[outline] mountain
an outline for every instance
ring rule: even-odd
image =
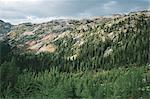
[[[150,11],[141,11],[137,12],[132,12],[126,15],[121,15],[116,14],[108,17],[96,17],[89,19],[70,20],[68,19],[52,20],[52,21],[39,24],[25,23],[20,24],[12,26],[11,31],[8,27],[12,25],[6,23],[5,28],[10,33],[7,33],[7,38],[9,38],[9,44],[17,47],[17,50],[22,53],[37,53],[46,52],[61,55],[65,60],[80,61],[80,63],[85,62],[89,64],[89,65],[94,64],[94,69],[96,65],[97,66],[106,65],[120,64],[118,65],[130,64],[139,63],[137,64],[144,63],[148,63],[150,59],[150,54],[149,56],[150,48],[149,38],[150,28]],[[77,65],[82,65],[81,63]]]
[[[53,52],[55,51],[56,47],[56,46],[52,43],[58,39],[64,38],[64,37],[68,35],[69,36],[73,35],[76,36],[80,33],[78,32],[87,32],[89,28],[93,29],[100,24],[104,23],[106,21],[111,19],[109,18],[96,18],[94,19],[73,20],[55,20],[48,22],[40,24],[25,23],[17,25],[12,27],[12,29],[8,35],[11,41],[9,42],[13,42],[13,40],[15,44],[16,43],[19,47],[23,46],[27,48],[25,49],[28,50],[38,52],[44,51]]]
[[[38,53],[43,52],[47,52],[54,53],[63,49],[65,49],[65,53],[66,53],[65,57],[67,58],[71,58],[81,57],[79,58],[85,57],[88,55],[92,54],[94,55],[88,57],[90,57],[90,59],[97,59],[96,57],[102,56],[102,58],[109,58],[120,57],[121,61],[125,61],[131,60],[129,59],[134,57],[128,57],[128,59],[126,60],[126,55],[130,55],[130,54],[135,53],[137,53],[135,57],[137,58],[138,54],[142,55],[146,55],[145,56],[141,56],[144,60],[147,56],[147,60],[149,57],[148,53],[149,51],[149,39],[150,27],[149,29],[150,23],[150,12],[148,11],[141,11],[137,12],[132,12],[126,15],[115,15],[107,17],[97,17],[89,19],[71,20],[62,19],[58,20],[54,20],[49,22],[39,24],[25,23],[17,25],[12,27],[11,31],[7,34],[10,39],[10,43],[15,45],[23,51],[28,52],[34,52]],[[122,53],[127,54],[123,56],[121,56]],[[132,59],[133,61],[138,59]],[[121,53],[118,55],[116,54]],[[98,55],[99,53],[99,56],[95,56]]]
[[[77,99],[81,98],[94,99],[116,99],[120,98],[125,99],[130,99],[134,98],[139,99],[150,99],[150,75],[150,15],[150,11],[139,11],[137,12],[132,12],[125,15],[115,14],[111,16],[103,17],[96,17],[89,19],[83,19],[73,20],[67,19],[54,20],[40,24],[26,23],[11,26],[11,30],[6,33],[6,39],[0,42],[0,82],[1,80],[0,87],[1,91],[0,93],[0,97],[4,98],[13,99],[18,99],[22,98],[27,99],[34,98],[32,99],[42,98],[46,99],[50,98],[59,99]]]
[[[5,21],[0,20],[0,36],[2,36],[7,33],[11,31],[11,29],[12,25],[9,23],[3,22]]]

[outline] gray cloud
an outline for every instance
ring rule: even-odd
[[[1,19],[14,23],[25,22],[30,21],[35,22],[35,20],[38,22],[44,20],[42,21],[46,20],[45,21],[56,18],[60,18],[79,17],[87,17],[105,15],[109,15],[115,13],[126,13],[126,12],[139,10],[148,9],[150,8],[150,1],[148,0],[0,0],[0,19]]]

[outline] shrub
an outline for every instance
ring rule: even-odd
[[[15,65],[15,62],[12,60],[11,62],[7,62],[3,63],[0,67],[0,83],[1,81],[0,86],[1,91],[0,94],[4,96],[4,91],[5,93],[8,88],[13,89],[16,83],[18,76],[18,69]]]

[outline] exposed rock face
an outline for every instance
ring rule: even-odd
[[[70,57],[79,53],[85,45],[90,43],[94,45],[94,46],[99,44],[100,42],[105,43],[111,42],[112,46],[108,46],[108,48],[106,47],[104,51],[104,57],[107,57],[114,53],[113,52],[115,47],[114,46],[118,46],[124,48],[125,46],[125,42],[128,43],[125,39],[126,38],[126,39],[130,38],[130,36],[126,37],[128,35],[133,35],[131,36],[136,37],[141,29],[137,26],[140,24],[146,24],[145,29],[149,23],[150,16],[150,12],[148,11],[143,11],[139,12],[133,12],[126,15],[115,14],[115,15],[107,17],[94,17],[90,19],[70,20],[63,19],[61,20],[54,20],[52,21],[39,24],[25,23],[13,26],[12,26],[8,23],[6,23],[2,21],[0,21],[0,35],[3,34],[8,33],[8,37],[10,38],[9,42],[14,45],[17,45],[19,48],[24,49],[31,50],[37,52],[50,52],[54,53],[57,49],[61,49],[58,47],[59,45],[67,47],[68,48],[71,54],[66,57]],[[139,20],[144,19],[148,23],[143,23],[143,22]],[[133,33],[128,34],[130,33],[129,32],[133,31]],[[149,31],[149,28],[146,30]],[[59,41],[59,44],[55,44],[58,43]]]

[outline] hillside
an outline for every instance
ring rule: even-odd
[[[138,11],[123,15],[117,14],[108,17],[96,17],[88,19],[78,19],[74,20],[69,19],[51,20],[53,21],[38,24],[28,23],[24,23],[16,25],[11,26],[12,29],[4,28],[10,30],[0,33],[6,33],[6,39],[0,41],[0,87],[1,91],[0,93],[0,97],[8,99],[80,99],[149,99],[150,97],[150,35],[150,11]],[[8,27],[5,25],[2,27]]]
[[[5,21],[0,20],[0,41],[9,31],[10,33],[12,25],[9,23],[3,22]]]
[[[149,49],[150,43],[149,45],[150,21],[150,11],[143,11],[141,12],[133,12],[126,15],[116,15],[108,17],[100,17],[88,19],[74,20],[55,20],[45,23],[39,24],[25,23],[13,26],[12,30],[8,33],[8,38],[10,38],[10,44],[15,45],[23,52],[31,52],[38,53],[43,52],[58,53],[63,52],[63,58],[73,60],[81,60],[90,62],[90,64],[98,64],[98,65],[105,64],[105,65],[112,64],[120,63],[124,65],[124,62],[130,64],[134,64],[135,62],[142,63],[149,62]],[[89,59],[84,59],[87,55]],[[93,59],[95,62],[93,63]]]
[[[92,19],[74,20],[62,20],[64,19],[50,21],[50,22],[39,24],[25,23],[17,25],[13,27],[9,34],[8,34],[11,41],[10,42],[14,41],[19,47],[26,45],[27,48],[26,49],[30,51],[39,52],[43,51],[45,47],[46,48],[48,48],[50,47],[46,45],[50,45],[51,46],[53,50],[51,51],[51,48],[44,51],[52,52],[54,52],[56,48],[56,46],[52,43],[58,39],[64,38],[64,37],[68,35],[68,36],[75,35],[73,36],[78,36],[79,32],[83,30],[85,33],[90,28],[94,29],[97,25],[101,24],[106,21],[111,19],[107,18],[99,18],[95,19]]]

